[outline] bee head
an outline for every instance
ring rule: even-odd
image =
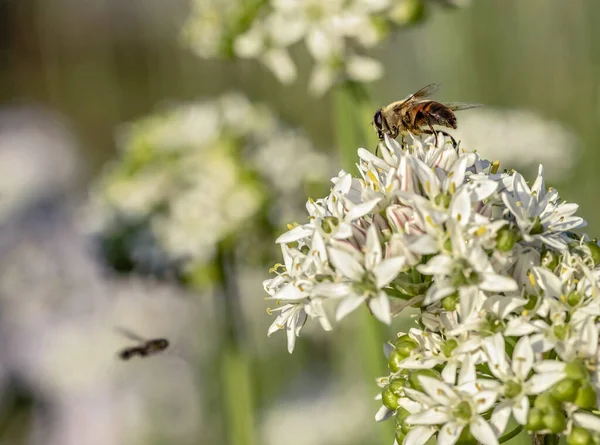
[[[378,110],[375,114],[373,120],[373,126],[377,133],[378,138],[381,140],[385,139],[384,138],[383,131],[383,119],[381,110]]]

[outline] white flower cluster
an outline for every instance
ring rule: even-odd
[[[286,127],[264,106],[251,104],[244,96],[232,92],[212,101],[203,101],[173,106],[163,112],[128,125],[121,134],[120,143],[122,156],[101,179],[94,196],[98,231],[110,232],[132,222],[145,221],[144,229],[151,233],[130,233],[134,262],[154,262],[156,266],[148,265],[151,270],[162,267],[164,261],[181,260],[201,264],[211,260],[218,243],[243,226],[249,228],[249,220],[259,212],[265,201],[279,208],[277,214],[294,212],[293,198],[304,183],[327,174],[328,158],[316,151],[306,136],[296,130]],[[277,167],[294,164],[294,173],[283,176]],[[294,151],[288,142],[293,140],[303,151]],[[168,255],[168,259],[161,258],[161,251]],[[152,239],[159,245],[153,248]]]
[[[268,333],[286,329],[289,352],[307,318],[317,318],[325,329],[330,329],[325,302],[337,301],[336,318],[340,319],[364,303],[376,318],[389,324],[393,316],[409,306],[419,308],[416,327],[386,346],[391,374],[379,380],[383,405],[376,417],[379,421],[395,415],[397,423],[396,443],[422,445],[435,435],[439,444],[470,443],[496,444],[505,440],[510,417],[529,432],[569,435],[569,445],[591,445],[600,436],[600,418],[591,413],[600,395],[600,352],[598,346],[600,307],[600,247],[586,236],[571,232],[586,225],[584,220],[574,214],[579,206],[561,201],[556,190],[545,186],[542,168],[531,186],[517,171],[498,171],[499,164],[446,144],[440,132],[438,138],[414,139],[404,146],[389,138],[379,146],[381,157],[359,148],[359,179],[343,171],[333,181],[330,196],[307,203],[309,222],[295,226],[278,238],[285,262],[274,267],[275,277],[264,282],[264,289],[279,306],[271,312],[279,312]]]
[[[184,41],[201,57],[233,56],[261,61],[283,83],[288,84],[296,80],[297,74],[296,67],[289,53],[290,46],[303,41],[315,64],[309,82],[309,89],[316,95],[324,94],[338,79],[347,79],[360,82],[369,82],[379,79],[383,74],[383,66],[379,61],[361,55],[354,50],[371,48],[388,36],[393,27],[406,24],[423,15],[426,0],[326,0],[259,0],[243,2],[239,0],[195,0],[192,5],[192,12],[183,32]]]

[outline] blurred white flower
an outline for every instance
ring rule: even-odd
[[[277,211],[272,215],[292,217],[301,212],[301,202],[296,199],[299,188],[329,173],[327,157],[315,151],[308,138],[298,131],[284,126],[265,106],[251,104],[246,97],[232,92],[215,100],[174,105],[154,115],[124,126],[118,135],[122,158],[109,166],[92,194],[89,224],[95,232],[123,236],[133,262],[147,265],[139,270],[158,274],[170,261],[198,265],[205,264],[214,258],[218,243],[243,227],[247,230],[267,200]],[[160,259],[161,249],[167,257]]]
[[[505,110],[483,107],[471,111],[462,115],[458,129],[452,132],[456,139],[461,141],[461,146],[467,149],[477,149],[483,157],[500,160],[502,165],[510,165],[519,168],[537,168],[538,164],[543,164],[550,177],[557,180],[568,178],[571,169],[577,162],[580,143],[576,135],[559,122],[546,120],[534,112],[523,110]]]
[[[191,14],[182,32],[184,41],[201,57],[235,57],[260,60],[283,84],[289,84],[297,79],[296,67],[289,54],[290,46],[303,42],[315,63],[309,81],[309,90],[316,95],[323,95],[337,82],[347,80],[370,82],[380,79],[383,74],[383,66],[379,61],[360,55],[388,37],[395,27],[419,21],[423,16],[422,12],[429,6],[426,0],[405,1],[407,8],[392,0],[268,0],[256,2],[244,2],[240,0],[229,0],[220,5],[214,0],[194,0]]]

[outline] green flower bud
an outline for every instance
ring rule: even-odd
[[[536,217],[533,224],[532,228],[530,230],[529,234],[532,235],[538,235],[543,233],[544,232],[544,228],[541,222],[539,217]]]
[[[456,292],[442,299],[442,307],[447,311],[452,311],[456,310],[458,301],[459,299],[458,292]]]
[[[517,381],[508,381],[505,386],[505,396],[508,398],[513,398],[518,396],[522,391],[522,385]]]
[[[596,407],[596,393],[593,386],[588,382],[584,382],[578,390],[574,403],[581,408],[586,409],[590,409]]]
[[[535,294],[530,294],[525,296],[526,299],[527,297],[528,302],[524,305],[524,309],[528,310],[532,310],[536,307],[538,300],[538,296]]]
[[[512,250],[515,244],[519,238],[519,234],[512,229],[508,226],[504,226],[497,232],[496,239],[496,247],[498,251],[504,252],[508,252]]]
[[[409,356],[412,350],[418,346],[418,343],[407,335],[404,335],[395,340],[394,345],[395,350],[401,355],[405,358]]]
[[[397,396],[399,397],[403,394],[404,382],[403,380],[399,379],[394,379],[389,382],[388,386],[393,393]]]
[[[407,357],[406,355],[402,355],[398,350],[395,349],[391,351],[388,361],[388,365],[389,369],[393,372],[398,372],[401,368],[400,363]]]
[[[443,193],[436,196],[434,199],[435,204],[446,209],[448,209],[450,205],[451,200],[451,196],[447,193]]]
[[[600,246],[598,245],[596,240],[586,243],[586,245],[590,250],[594,266],[598,265],[600,261]]]
[[[443,354],[447,357],[451,356],[453,350],[458,346],[458,342],[454,339],[449,339],[441,345],[441,350]]]
[[[577,392],[580,386],[579,382],[573,379],[567,377],[558,382],[551,390],[552,395],[559,401],[564,402],[573,402],[577,396]]]
[[[559,263],[559,256],[555,253],[547,250],[542,254],[541,259],[541,264],[552,271],[555,270]]]
[[[565,372],[568,377],[575,380],[583,381],[587,381],[589,377],[589,374],[583,362],[577,360],[570,363],[565,366]]]
[[[388,385],[383,389],[382,394],[382,402],[384,406],[393,411],[395,411],[399,406],[398,400],[399,398],[392,390]]]
[[[565,339],[567,333],[567,329],[568,329],[566,325],[558,325],[554,326],[553,331],[554,334],[558,339],[563,340]]]
[[[542,430],[545,426],[543,420],[544,414],[540,409],[536,408],[532,408],[529,412],[526,427],[527,430],[532,431],[538,431]]]
[[[423,388],[419,379],[419,376],[425,376],[441,380],[441,374],[437,371],[433,369],[423,369],[421,370],[414,370],[409,373],[409,381],[414,389],[419,391],[423,391]]]
[[[567,303],[572,307],[576,306],[581,300],[583,297],[580,293],[576,291],[573,291],[568,294],[567,299]]]
[[[550,430],[551,433],[556,434],[563,432],[566,427],[566,421],[565,417],[561,412],[555,411],[551,411],[544,415],[543,419],[543,423],[546,428]]]
[[[405,433],[403,433],[401,428],[397,428],[395,432],[395,437],[396,441],[398,444],[402,444],[404,440],[405,436]]]
[[[567,445],[592,445],[594,441],[591,434],[585,429],[580,427],[574,427],[571,432],[567,439]]]
[[[534,403],[535,408],[545,413],[550,410],[560,411],[562,407],[561,401],[560,403],[550,392],[546,392],[537,396]]]

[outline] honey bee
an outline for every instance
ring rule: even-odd
[[[479,107],[479,104],[453,103],[442,103],[427,99],[437,91],[439,85],[434,83],[426,86],[402,100],[394,102],[382,108],[375,113],[372,124],[380,140],[384,140],[384,133],[394,139],[400,134],[404,135],[409,132],[415,135],[424,134],[435,134],[437,144],[437,135],[433,125],[457,129],[457,121],[454,111],[462,110]],[[452,136],[443,130],[438,130],[443,134],[450,137],[456,146],[456,142]]]
[[[119,330],[127,337],[139,342],[140,344],[137,346],[126,348],[120,351],[118,355],[122,360],[128,360],[137,355],[141,357],[146,357],[157,354],[167,349],[170,343],[166,338],[160,338],[148,340],[144,339],[125,329],[120,328]]]

